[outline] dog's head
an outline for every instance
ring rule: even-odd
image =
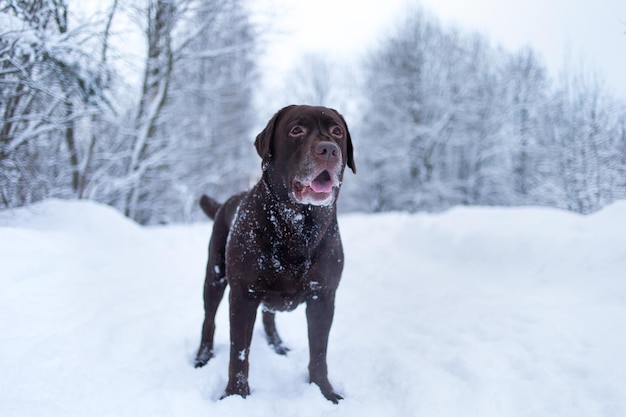
[[[275,114],[264,129],[257,137],[255,143],[256,148],[263,161],[264,176],[274,188],[274,192],[286,193],[290,199],[297,203],[324,206],[332,205],[336,201],[346,165],[356,174],[351,137],[343,116],[335,110],[323,107],[301,106],[292,105],[282,109]]]

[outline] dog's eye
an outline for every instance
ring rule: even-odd
[[[343,137],[343,131],[340,126],[336,126],[332,128],[331,129],[331,133],[334,137],[341,138]]]
[[[300,126],[295,126],[290,130],[289,135],[292,136],[299,136],[305,133],[304,129]]]

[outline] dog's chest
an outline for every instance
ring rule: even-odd
[[[266,282],[266,286],[270,289],[274,289],[278,291],[299,291],[302,286],[301,282],[306,280],[313,265],[316,255],[316,250],[308,245],[310,238],[304,234],[297,236],[284,237],[280,239],[270,238],[264,244],[259,246],[259,250],[257,254],[257,264],[260,275]]]
[[[261,227],[257,239],[256,261],[257,279],[250,286],[250,292],[259,297],[267,308],[278,311],[288,311],[294,309],[312,295],[317,285],[311,283],[314,279],[316,267],[319,239],[315,234],[316,228],[305,227],[305,223],[296,218],[297,223],[288,225],[294,227],[282,227],[278,221],[270,217],[270,222]]]
[[[258,299],[270,309],[280,311],[291,310],[310,298],[314,299],[317,293],[325,288],[329,279],[340,274],[342,256],[332,243],[339,240],[336,220],[333,221],[332,212],[325,210],[320,214],[314,215],[310,209],[296,211],[281,207],[276,207],[264,202],[249,206],[244,202],[233,224],[227,245],[227,276],[231,284],[241,285],[248,296]],[[325,264],[332,264],[336,267],[329,267]]]
[[[267,308],[278,311],[289,311],[294,309],[308,298],[316,288],[315,284],[311,286],[311,261],[307,259],[294,262],[293,260],[281,256],[282,252],[274,255],[261,254],[259,258],[260,265],[258,272],[257,279],[249,285],[248,290],[251,295],[260,299]]]

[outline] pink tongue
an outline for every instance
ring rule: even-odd
[[[328,193],[332,191],[333,185],[329,175],[325,172],[326,173],[321,174],[311,182],[311,188],[314,192],[319,193]]]
[[[312,182],[314,183],[311,183],[311,187],[315,192],[320,193],[328,193],[333,190],[332,189],[332,183],[328,182],[329,183],[320,184],[316,182]]]

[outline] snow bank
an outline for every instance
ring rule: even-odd
[[[227,310],[224,303],[217,316],[216,357],[202,370],[190,365],[201,334],[203,273],[211,224],[141,228],[109,208],[87,202],[48,201],[28,208],[0,212],[0,416],[203,416],[210,415],[249,416],[488,416],[626,416],[626,399],[624,395],[626,335],[622,329],[626,318],[626,201],[587,217],[549,209],[458,208],[439,215],[420,214],[348,215],[339,218],[348,262],[338,294],[336,318],[331,335],[329,362],[331,382],[347,398],[336,407],[324,399],[317,388],[306,383],[307,347],[304,308],[277,316],[279,331],[292,352],[286,357],[277,356],[265,343],[261,326],[257,326],[252,344],[250,380],[252,394],[246,401],[237,397],[218,400],[226,384],[228,353]]]

